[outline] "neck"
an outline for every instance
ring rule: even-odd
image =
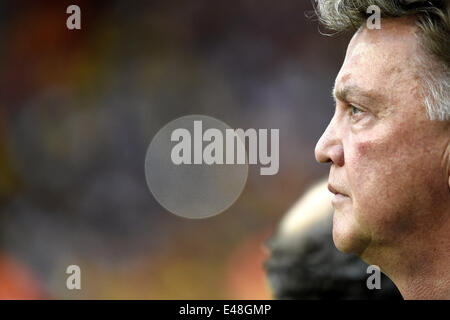
[[[450,299],[450,222],[445,225],[441,225],[437,230],[422,230],[402,239],[401,242],[394,245],[380,245],[376,248],[371,247],[366,249],[361,257],[368,263],[378,265],[385,274],[396,284],[404,299]]]

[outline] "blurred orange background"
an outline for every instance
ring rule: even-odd
[[[331,88],[345,49],[346,39],[325,37],[319,34],[317,22],[304,16],[312,10],[310,1],[200,1],[3,1],[0,5],[0,71],[0,299],[271,299],[271,293],[264,276],[263,262],[266,257],[264,242],[273,231],[282,215],[311,183],[328,172],[315,163],[313,148],[333,113]],[[144,164],[145,152],[154,134],[169,121],[187,114],[203,114],[215,117],[235,128],[280,128],[280,172],[274,176],[259,176],[259,168],[251,168],[245,191],[233,206],[218,216],[198,221],[179,218],[164,210],[151,195],[145,183]],[[65,269],[70,264],[79,265],[82,271],[82,290],[67,290]],[[76,3],[81,9],[81,30],[67,30],[66,7]]]

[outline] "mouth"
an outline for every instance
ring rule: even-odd
[[[328,184],[328,190],[335,195],[332,200],[332,205],[335,206],[339,203],[346,200],[350,199],[350,198],[347,194],[340,190],[341,189],[337,187],[330,184]]]
[[[349,197],[348,196],[348,195],[341,191],[337,189],[338,188],[330,184],[328,184],[328,190],[332,193],[336,195],[341,195]]]

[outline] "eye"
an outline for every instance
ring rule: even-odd
[[[350,105],[352,115],[354,115],[360,112],[362,111],[355,106],[354,105]]]

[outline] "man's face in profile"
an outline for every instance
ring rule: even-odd
[[[357,32],[349,44],[344,62],[336,80],[334,91],[336,106],[334,116],[318,143],[315,150],[317,161],[330,162],[329,189],[336,194],[332,202],[335,209],[333,232],[334,242],[340,250],[365,256],[366,252],[381,246],[389,248],[399,242],[409,241],[407,236],[419,228],[426,229],[427,225],[439,225],[442,215],[433,215],[434,212],[442,212],[448,204],[449,187],[447,162],[449,139],[447,122],[429,120],[420,93],[421,85],[421,69],[416,59],[424,55],[415,34],[417,29],[413,21],[402,18],[382,20],[381,30],[370,30],[364,27]]]

